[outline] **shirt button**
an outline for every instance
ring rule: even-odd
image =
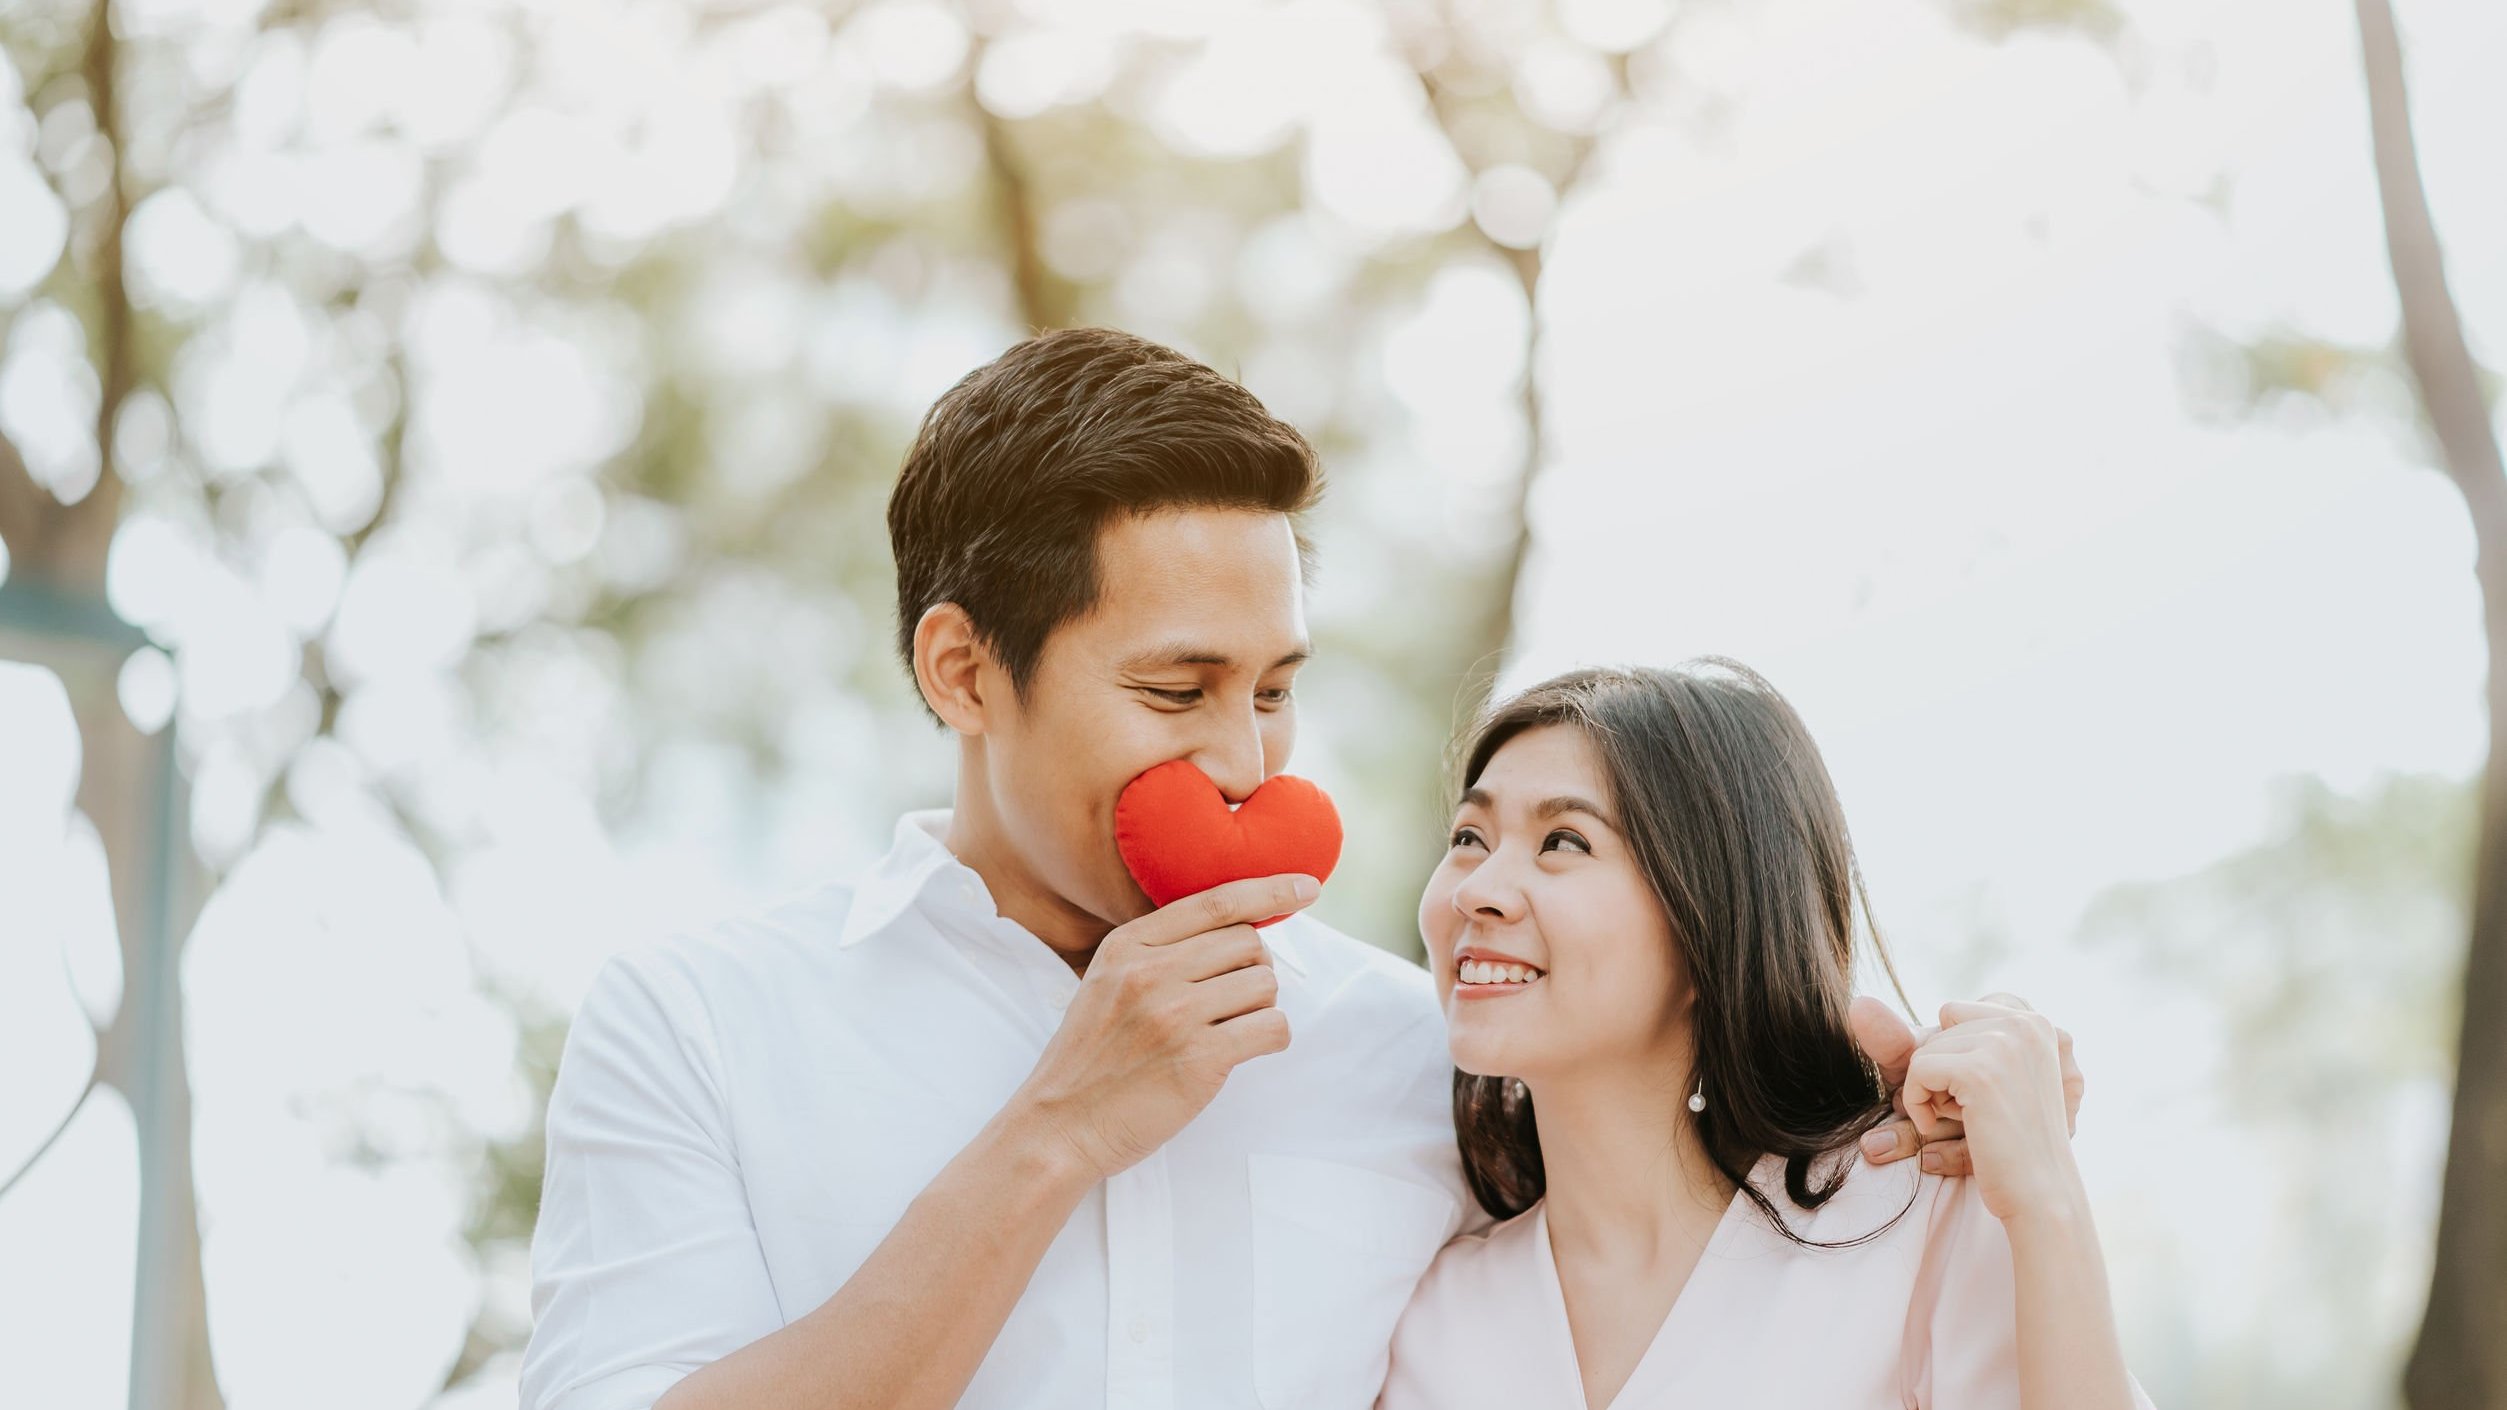
[[[1151,1330],[1148,1319],[1144,1316],[1137,1316],[1131,1321],[1129,1332],[1131,1339],[1136,1343],[1145,1343],[1149,1338]]]

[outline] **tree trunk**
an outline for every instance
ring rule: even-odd
[[[2404,348],[2445,471],[2461,491],[2472,519],[2488,649],[2487,685],[2488,743],[2477,843],[2455,1098],[2428,1309],[2403,1380],[2413,1410],[2492,1410],[2507,1403],[2507,773],[2497,745],[2507,718],[2507,471],[2448,285],[2419,167],[2411,128],[2400,45],[2390,0],[2356,0],[2385,230],[2401,307]]]
[[[1069,326],[1074,313],[1072,290],[1048,265],[1042,255],[1038,197],[1009,123],[984,106],[973,79],[984,59],[990,35],[978,25],[979,36],[969,55],[964,97],[981,137],[991,189],[991,202],[1024,329],[1031,335]]]
[[[139,357],[124,267],[124,237],[134,199],[118,85],[121,58],[111,0],[93,0],[80,64],[98,131],[111,157],[110,179],[100,200],[87,210],[77,249],[99,301],[91,341],[101,391],[95,430],[100,469],[92,489],[65,505],[32,479],[16,450],[0,441],[0,526],[11,555],[9,594],[24,611],[8,651],[54,669],[70,695],[83,747],[77,805],[97,829],[105,852],[123,965],[124,991],[119,1011],[99,1037],[97,1080],[124,1095],[137,1125],[140,1185],[130,1397],[132,1410],[221,1410],[208,1337],[190,1142],[192,1113],[184,1049],[178,955],[205,888],[190,857],[186,809],[171,724],[154,739],[137,732],[120,708],[117,687],[120,664],[143,637],[115,619],[103,596],[107,558],[124,499],[115,441],[120,410],[139,379]]]

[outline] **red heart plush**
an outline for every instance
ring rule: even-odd
[[[1297,872],[1327,880],[1337,860],[1342,842],[1342,826],[1329,796],[1310,780],[1288,775],[1274,775],[1232,811],[1216,784],[1191,761],[1178,759],[1153,767],[1128,784],[1116,802],[1115,833],[1119,854],[1145,894],[1158,906],[1239,879]],[[1263,927],[1286,917],[1275,916],[1255,924]]]

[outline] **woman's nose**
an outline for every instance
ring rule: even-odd
[[[1520,915],[1522,909],[1520,888],[1514,885],[1501,855],[1491,855],[1471,870],[1453,892],[1453,904],[1457,911],[1467,916],[1493,920],[1511,920]]]

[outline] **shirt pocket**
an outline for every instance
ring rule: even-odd
[[[1443,1191],[1353,1165],[1302,1157],[1256,1154],[1248,1158],[1254,1249],[1254,1384],[1264,1410],[1344,1409],[1370,1407],[1382,1385],[1395,1325],[1422,1274],[1456,1226],[1457,1203]]]

